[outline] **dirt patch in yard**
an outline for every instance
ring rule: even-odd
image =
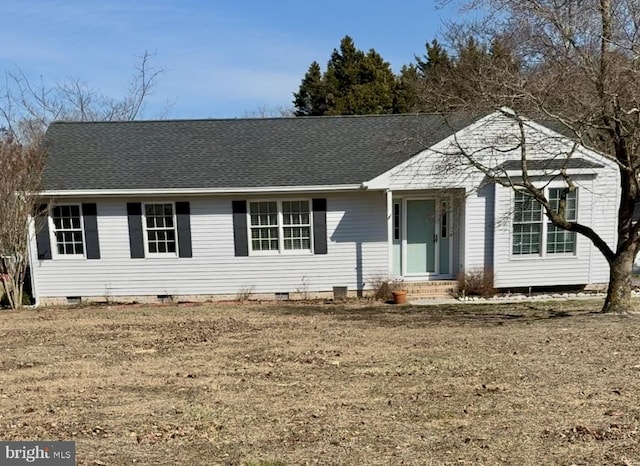
[[[388,464],[640,464],[640,318],[597,315],[600,301],[561,302],[393,308],[385,305],[321,305],[125,306],[9,311],[0,313],[0,438],[4,440],[76,440],[78,465],[107,464],[337,465]]]

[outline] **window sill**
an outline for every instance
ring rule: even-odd
[[[59,261],[77,261],[86,260],[86,256],[84,254],[80,255],[81,254],[73,255],[65,255],[56,254],[52,255],[52,260]],[[40,260],[44,260],[42,259],[37,259]]]
[[[544,261],[567,260],[575,260],[579,259],[579,255],[572,253],[564,253],[560,254],[547,254],[543,255],[539,254],[517,255],[510,255],[509,258],[510,261]]]
[[[279,257],[286,256],[284,257],[291,256],[312,256],[315,254],[310,250],[300,250],[296,251],[282,251],[284,252],[276,251],[250,251],[249,254],[250,257]]]

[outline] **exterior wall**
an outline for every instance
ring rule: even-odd
[[[608,282],[608,264],[600,252],[585,237],[577,236],[577,255],[560,257],[511,257],[511,229],[512,189],[489,183],[487,178],[459,154],[461,147],[486,167],[497,167],[508,159],[519,159],[521,155],[518,149],[519,130],[514,120],[495,113],[483,121],[458,133],[455,142],[450,138],[425,151],[368,184],[372,187],[386,185],[395,193],[426,189],[459,190],[464,193],[461,227],[462,242],[459,246],[460,270],[493,270],[496,287],[514,287],[599,284]],[[556,157],[562,160],[570,153],[575,157],[593,161],[602,167],[583,170],[580,174],[568,173],[579,182],[578,220],[598,232],[611,247],[615,246],[619,186],[617,169],[615,164],[592,152],[585,150],[575,151],[571,143],[543,128],[525,127],[528,160]],[[540,178],[542,186],[547,182]]]
[[[496,287],[515,287],[605,283],[608,278],[608,266],[600,253],[584,237],[578,237],[576,256],[523,258],[511,256],[511,221],[512,191],[487,182],[483,174],[451,152],[452,140],[448,139],[366,184],[369,190],[356,193],[305,196],[327,198],[327,234],[328,250],[326,255],[298,254],[234,256],[232,200],[252,200],[251,196],[217,196],[167,199],[123,198],[97,199],[69,199],[69,203],[87,201],[96,202],[101,260],[56,258],[42,261],[35,258],[35,238],[30,242],[36,297],[55,300],[73,296],[98,299],[131,296],[234,296],[244,291],[270,297],[279,292],[310,294],[328,292],[335,286],[345,286],[352,290],[361,289],[377,278],[391,276],[387,235],[386,189],[395,197],[450,194],[457,200],[458,222],[454,227],[452,272],[493,269]],[[159,201],[190,201],[190,220],[193,257],[130,259],[126,202]],[[578,217],[580,222],[592,226],[612,247],[615,241],[618,179],[616,166],[589,151],[574,155],[604,165],[579,176]],[[520,158],[517,149],[509,153],[507,149],[515,147],[513,136],[519,130],[512,119],[498,115],[457,133],[457,142],[487,165],[495,167],[509,159]],[[547,159],[550,155],[572,150],[572,146],[538,129],[528,129],[527,140],[536,150],[528,150],[530,158]],[[301,199],[301,195],[281,196],[269,195],[268,199]]]
[[[533,286],[580,285],[607,283],[609,268],[604,257],[585,236],[576,235],[576,254],[548,254],[543,250],[541,255],[530,256],[526,255],[512,255],[512,240],[511,207],[513,203],[513,190],[497,185],[496,190],[496,216],[495,239],[496,243],[495,254],[495,286],[501,288]],[[578,189],[577,208],[578,222],[589,225],[606,240],[610,247],[614,245],[616,235],[617,199],[612,193],[616,192],[615,173],[609,172],[601,176],[575,180]]]
[[[327,198],[327,236],[328,250],[326,255],[292,254],[234,257],[232,199],[254,199],[249,196],[217,197],[201,197],[163,200],[190,200],[190,215],[193,258],[155,258],[131,259],[130,254],[126,203],[156,200],[116,198],[105,200],[89,200],[97,203],[98,225],[101,259],[97,260],[59,258],[32,261],[38,298],[43,301],[69,297],[116,299],[121,296],[204,296],[221,295],[234,296],[245,290],[271,297],[277,292],[300,293],[330,292],[334,286],[345,286],[352,290],[361,289],[373,275],[388,275],[388,256],[384,192],[361,193],[312,196]],[[301,199],[297,196],[268,196],[274,199]],[[36,245],[33,239],[31,245],[33,258]]]
[[[495,185],[489,184],[477,189],[471,189],[466,197],[465,210],[465,244],[464,265],[462,269],[466,272],[475,271],[493,270],[494,234]]]

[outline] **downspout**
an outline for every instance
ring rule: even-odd
[[[27,234],[28,236],[27,249],[29,261],[29,265],[31,286],[32,293],[34,301],[33,307],[39,307],[39,297],[37,289],[35,274],[35,263],[33,251],[33,242],[32,240],[35,236],[35,231],[34,218],[29,216],[28,223]]]

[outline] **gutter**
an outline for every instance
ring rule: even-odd
[[[170,195],[199,196],[218,195],[241,194],[257,194],[268,193],[275,194],[298,193],[346,192],[366,189],[363,184],[344,184],[340,185],[287,186],[251,187],[213,188],[164,188],[142,189],[85,189],[71,190],[59,189],[42,191],[39,195],[49,197],[85,197],[108,196],[116,197],[147,196],[165,196]]]

